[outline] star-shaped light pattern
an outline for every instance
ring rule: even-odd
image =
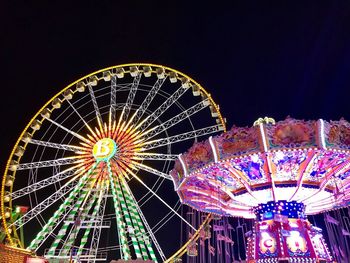
[[[125,175],[127,175],[127,169],[136,170],[134,163],[138,161],[134,158],[141,155],[141,150],[144,140],[141,138],[144,133],[140,133],[137,129],[139,127],[135,127],[129,123],[123,122],[122,123],[121,118],[118,122],[110,120],[108,124],[104,123],[95,128],[95,132],[89,127],[90,134],[87,134],[85,141],[79,143],[85,148],[77,153],[81,156],[85,156],[85,163],[89,163],[94,159],[97,161],[109,161],[113,163],[113,167],[115,167]]]
[[[97,162],[110,163],[114,174],[118,174],[119,176],[123,176],[127,179],[138,170],[140,166],[146,169],[153,169],[142,163],[144,155],[156,157],[160,154],[145,152],[143,146],[156,141],[156,140],[145,139],[145,137],[152,129],[146,130],[141,133],[139,129],[145,120],[136,125],[132,124],[132,117],[128,122],[122,120],[123,112],[122,112],[118,121],[111,121],[111,114],[109,114],[108,123],[102,123],[98,121],[98,125],[93,130],[88,124],[87,127],[89,132],[85,137],[81,137],[79,150],[75,151],[76,155],[71,157],[74,159],[78,159],[77,163],[80,163],[75,167],[83,166],[85,171],[88,171]],[[103,178],[108,179],[105,173],[100,174],[105,177]]]

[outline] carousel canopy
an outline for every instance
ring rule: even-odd
[[[327,122],[323,120],[313,121],[298,120],[290,118],[275,123],[272,118],[259,119],[252,127],[234,127],[229,131],[218,136],[210,138],[206,141],[194,144],[187,152],[179,156],[174,168],[170,173],[173,179],[175,188],[182,202],[199,210],[229,216],[249,218],[255,218],[253,208],[272,201],[284,200],[288,202],[296,201],[305,205],[305,214],[315,214],[328,210],[349,206],[350,199],[350,123],[344,120]]]

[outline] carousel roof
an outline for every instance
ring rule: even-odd
[[[175,167],[170,173],[174,181],[175,189],[178,193],[182,202],[199,210],[224,215],[251,218],[255,216],[252,208],[268,202],[281,200],[301,202],[305,204],[305,214],[314,214],[333,209],[348,206],[350,201],[350,123],[344,120],[327,122],[323,120],[311,121],[298,120],[290,118],[275,123],[271,118],[260,119],[251,127],[234,127],[229,131],[220,135],[195,144],[175,162]]]

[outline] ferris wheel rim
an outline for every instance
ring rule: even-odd
[[[211,97],[209,93],[197,82],[190,77],[183,73],[172,68],[161,65],[145,63],[129,63],[109,67],[90,73],[73,82],[61,90],[43,105],[31,119],[21,133],[13,147],[5,168],[2,182],[1,195],[1,207],[2,223],[4,227],[7,236],[9,240],[11,245],[14,245],[11,234],[8,227],[4,213],[4,206],[5,184],[5,180],[9,170],[10,162],[13,158],[15,151],[24,135],[26,131],[28,131],[32,124],[38,117],[44,109],[64,92],[81,81],[90,77],[108,70],[119,68],[129,67],[134,66],[141,66],[160,67],[166,70],[170,71],[175,72],[180,75],[185,77],[198,86],[202,92],[206,94],[211,103],[215,108],[218,114],[218,118],[223,126],[224,130],[226,130],[225,122],[222,116],[218,106]],[[11,194],[13,190],[13,184],[10,189]],[[12,208],[12,199],[9,206]],[[14,173],[14,181],[16,177],[16,173]]]

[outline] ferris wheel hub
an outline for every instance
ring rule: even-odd
[[[93,147],[92,153],[94,157],[97,161],[107,161],[114,157],[114,156],[117,151],[118,147],[115,141],[109,138],[104,138],[98,141],[97,141]]]

